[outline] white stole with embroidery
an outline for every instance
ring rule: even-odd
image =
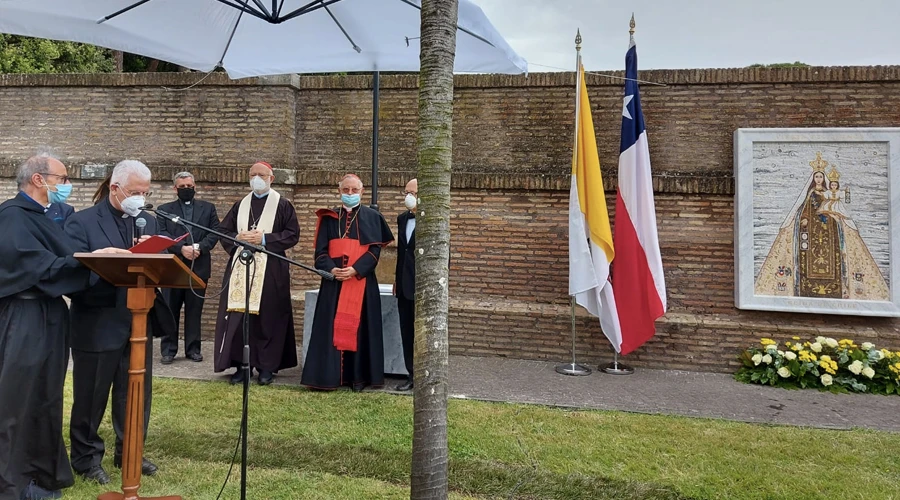
[[[232,269],[229,284],[229,291],[227,311],[244,312],[246,304],[245,292],[246,266],[238,260],[242,249],[237,248],[232,259]],[[254,256],[255,265],[251,265],[250,314],[259,314],[262,291],[268,255],[257,252]],[[273,189],[270,189],[262,212],[256,225],[256,229],[266,234],[273,232],[274,221],[281,195]],[[250,222],[250,205],[254,195],[251,191],[240,203],[237,218],[237,227],[238,233],[249,230]]]

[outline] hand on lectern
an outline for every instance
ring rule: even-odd
[[[95,250],[90,253],[98,253],[119,254],[130,254],[131,252],[125,249],[113,247],[104,248]]]

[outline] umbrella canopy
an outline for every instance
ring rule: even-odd
[[[420,0],[182,0],[0,0],[0,32],[43,38],[81,42],[151,57],[201,71],[209,71],[221,65],[232,78],[291,73],[419,71]],[[476,4],[469,0],[459,0],[459,10],[455,72],[519,74],[527,71],[527,62],[513,51]]]

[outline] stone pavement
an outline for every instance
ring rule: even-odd
[[[756,423],[803,426],[836,429],[864,428],[900,432],[900,396],[825,393],[815,390],[790,390],[739,383],[730,375],[696,372],[638,369],[631,376],[611,375],[595,371],[591,375],[578,377],[560,375],[555,372],[556,363],[498,358],[451,356],[451,397],[481,400],[536,404],[561,407],[595,409],[722,419]],[[158,339],[154,347],[154,376],[227,382],[231,372],[213,374],[211,342],[204,343],[204,361],[199,363],[185,359],[181,353],[170,366],[160,364]],[[300,379],[300,368],[281,371],[274,382],[280,385],[298,386]],[[399,394],[391,390],[400,380],[388,379],[384,392]]]

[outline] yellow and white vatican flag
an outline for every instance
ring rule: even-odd
[[[620,353],[622,338],[615,300],[610,279],[610,265],[615,255],[593,124],[583,68],[579,62],[576,97],[576,128],[573,155],[569,210],[569,295],[574,296],[576,303],[595,316],[599,317],[602,330],[616,351]]]

